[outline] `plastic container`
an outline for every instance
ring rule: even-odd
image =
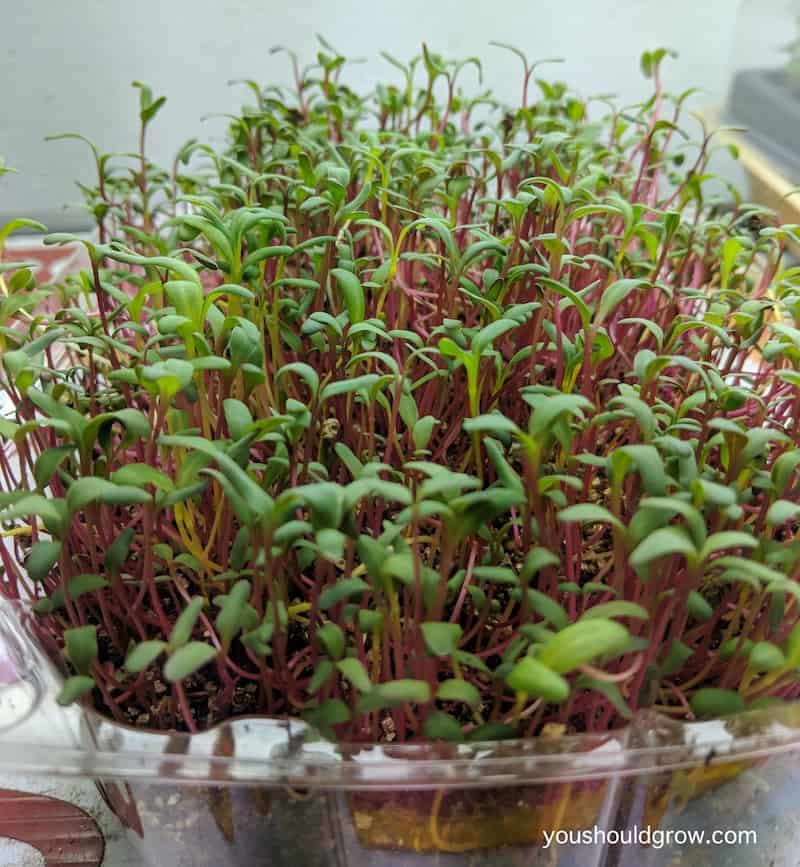
[[[574,736],[464,745],[335,745],[317,738],[299,722],[243,717],[199,735],[156,733],[123,727],[85,709],[60,707],[55,701],[57,679],[41,651],[30,641],[21,610],[0,602],[0,707],[7,707],[0,736],[0,771],[63,777],[91,777],[128,832],[147,867],[295,867],[534,867],[659,867],[669,865],[784,867],[796,864],[800,841],[797,795],[800,788],[800,708],[796,705],[704,723],[676,723],[652,713],[640,713],[625,729],[601,736]]]

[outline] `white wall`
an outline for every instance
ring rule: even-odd
[[[316,52],[315,31],[324,34],[344,55],[368,59],[349,71],[349,82],[367,84],[395,73],[377,54],[382,48],[402,58],[411,56],[425,39],[431,48],[449,56],[482,56],[486,83],[505,99],[516,99],[519,91],[519,65],[515,57],[488,45],[490,40],[513,42],[533,57],[563,56],[567,62],[550,70],[584,93],[616,93],[628,101],[644,96],[649,86],[639,74],[638,59],[643,49],[665,45],[679,50],[680,58],[667,66],[667,85],[675,93],[695,84],[706,92],[694,105],[721,100],[729,78],[739,2],[733,0],[375,0],[216,0],[3,0],[0,24],[0,154],[22,174],[0,180],[0,217],[24,212],[56,226],[87,219],[79,211],[63,212],[61,204],[79,199],[72,178],[91,179],[89,155],[76,143],[43,143],[45,134],[80,130],[106,150],[131,150],[135,144],[137,94],[129,84],[140,77],[169,98],[152,129],[151,156],[164,162],[186,138],[220,136],[220,121],[199,122],[202,114],[235,109],[247,97],[244,89],[226,87],[227,79],[242,77],[289,83],[287,56],[270,54],[270,47],[283,43],[310,61]],[[786,5],[787,0],[758,0],[759,9]]]

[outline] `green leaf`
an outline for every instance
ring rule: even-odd
[[[462,650],[458,650],[455,655],[456,661],[460,664],[478,671],[487,675],[492,673],[484,661],[480,658],[471,653]]]
[[[539,662],[558,673],[565,673],[599,657],[615,654],[625,649],[630,637],[627,629],[616,621],[597,618],[571,624],[554,635],[542,646],[539,655]]]
[[[2,245],[9,236],[14,232],[20,229],[27,228],[33,229],[38,232],[47,232],[47,227],[43,224],[37,221],[26,218],[16,218],[0,227],[0,245]],[[9,172],[14,172],[17,170],[5,168],[3,164],[2,169],[2,173]]]
[[[332,382],[323,388],[321,395],[321,400],[324,401],[336,396],[349,393],[363,389],[369,389],[381,378],[376,374],[366,374],[364,375],[343,380]]]
[[[4,510],[0,511],[0,521],[9,521],[21,517],[28,517],[33,514],[41,517],[49,527],[63,536],[63,530],[68,518],[64,511],[65,501],[50,498],[36,494],[31,494],[23,497]]]
[[[172,653],[164,667],[164,676],[168,681],[173,683],[184,679],[209,663],[217,656],[217,650],[212,646],[203,642],[194,641],[182,646]]]
[[[493,583],[503,584],[515,586],[519,583],[519,578],[512,568],[501,566],[476,566],[473,570],[473,574],[478,580]]]
[[[781,669],[786,665],[786,659],[781,649],[771,642],[765,641],[754,643],[748,655],[748,664],[751,669],[760,672],[769,672]]]
[[[800,505],[786,500],[776,500],[770,507],[766,516],[767,524],[771,526],[780,526],[791,520],[792,521],[796,520],[800,514]]]
[[[58,560],[62,549],[61,541],[42,540],[33,545],[25,562],[25,567],[30,577],[37,582],[44,579]]]
[[[317,629],[317,635],[327,654],[334,660],[340,660],[344,653],[345,647],[345,636],[343,630],[336,624],[332,622],[326,622]]]
[[[521,580],[526,583],[530,581],[532,577],[542,569],[560,565],[560,560],[557,555],[545,548],[541,547],[534,547],[528,552],[520,574]]]
[[[499,480],[504,487],[514,490],[523,490],[524,488],[521,478],[511,465],[507,460],[498,441],[490,437],[484,437],[483,444],[495,468]]]
[[[56,698],[57,703],[62,706],[68,706],[89,693],[95,687],[95,682],[90,676],[83,675],[68,677]]]
[[[736,502],[736,493],[730,487],[699,478],[693,483],[699,492],[703,503],[707,503],[722,507],[733,506]]]
[[[365,313],[365,301],[364,292],[358,277],[351,272],[341,268],[333,268],[330,273],[335,278],[342,295],[351,325],[363,321]]]
[[[97,440],[105,448],[109,447],[110,437],[114,424],[121,424],[125,429],[125,438],[127,442],[136,439],[147,439],[150,435],[150,426],[148,420],[140,411],[133,409],[123,409],[117,411],[96,416],[86,425],[81,438],[81,446],[84,453],[88,452]]]
[[[295,489],[295,493],[308,504],[311,510],[312,523],[317,531],[326,528],[337,529],[342,522],[344,515],[344,491],[342,487],[331,482],[317,482],[309,485],[304,485]]]
[[[514,727],[500,723],[487,723],[477,727],[467,734],[467,740],[471,743],[489,742],[506,740],[517,736],[517,732]]]
[[[15,423],[0,417],[0,439],[13,440],[19,430],[20,426]]]
[[[457,678],[441,681],[437,691],[436,698],[443,701],[452,701],[463,702],[476,711],[480,708],[482,701],[479,690],[471,683],[465,680]]]
[[[631,526],[636,522],[652,528],[658,527],[653,518],[646,513],[652,511],[664,513],[670,516],[678,514],[685,518],[690,535],[696,546],[702,545],[706,538],[706,521],[699,511],[689,503],[676,497],[646,497],[640,501],[641,508],[632,521]],[[645,534],[649,535],[650,530]]]
[[[437,419],[429,415],[419,419],[413,426],[412,437],[415,449],[419,450],[427,448],[432,436],[434,429],[438,423]]]
[[[207,371],[212,370],[227,371],[231,369],[232,365],[227,359],[217,356],[202,356],[191,359],[191,364],[195,370]]]
[[[305,521],[296,520],[285,523],[275,531],[273,538],[274,542],[279,545],[288,545],[309,534],[313,531],[311,524]],[[246,537],[249,541],[249,532]]]
[[[487,348],[491,347],[494,341],[503,334],[512,329],[520,325],[517,321],[510,319],[499,319],[481,329],[472,339],[470,347],[473,354],[478,356],[483,354]]]
[[[694,693],[690,700],[690,705],[694,714],[699,718],[703,719],[723,717],[740,712],[745,709],[745,704],[740,694],[730,689],[710,688],[703,688]]]
[[[730,237],[723,243],[722,248],[720,275],[720,285],[723,290],[728,288],[729,279],[735,264],[736,258],[739,252],[742,248],[742,241],[735,237]]]
[[[364,467],[349,447],[345,444],[341,442],[336,442],[334,446],[334,451],[345,466],[354,480],[359,479],[364,475]]]
[[[467,367],[474,367],[474,358],[464,349],[463,349],[450,338],[445,337],[440,340],[438,344],[438,348],[441,354],[445,356],[457,359]]]
[[[92,475],[78,479],[68,487],[66,499],[68,509],[72,513],[82,510],[91,503],[97,501],[112,505],[127,505],[151,502],[151,496],[136,486],[119,485]]]
[[[98,645],[95,625],[66,629],[64,633],[66,655],[79,674],[88,675],[92,663],[96,660],[98,653]]]
[[[250,529],[258,522],[258,517],[251,508],[246,496],[240,491],[229,476],[215,469],[206,467],[199,471],[199,475],[211,477],[216,480],[222,489],[236,516],[242,525]],[[159,501],[162,508],[167,508],[166,503],[172,503],[171,498],[180,494],[180,489]]]
[[[398,408],[400,417],[407,428],[413,428],[419,418],[419,414],[417,405],[411,393],[403,392],[400,397]]]
[[[643,438],[648,441],[654,437],[658,426],[656,415],[648,404],[637,398],[628,395],[615,398],[610,402],[609,406],[613,409],[620,408],[628,412],[632,415],[639,426]],[[595,422],[599,422],[600,416],[595,416]]]
[[[463,632],[462,628],[457,623],[423,622],[420,627],[428,650],[433,656],[450,656],[456,651]]]
[[[125,486],[142,487],[149,484],[162,491],[170,491],[174,489],[174,484],[171,478],[161,471],[149,465],[140,463],[131,463],[123,466],[111,475],[111,480],[115,485]]]
[[[159,442],[163,446],[187,449],[189,453],[198,452],[215,461],[224,475],[230,483],[232,489],[246,504],[248,513],[253,520],[264,519],[270,515],[274,504],[271,497],[241,468],[231,456],[226,453],[217,445],[199,436],[173,435],[175,436],[161,436]]]
[[[125,669],[132,673],[139,673],[147,669],[167,648],[166,642],[158,640],[143,641],[136,645],[129,651],[124,664]]]
[[[287,373],[294,372],[304,380],[310,389],[312,398],[316,397],[319,387],[319,376],[315,370],[308,364],[301,362],[295,362],[285,365],[276,372],[276,380],[280,380]]]
[[[709,566],[717,568],[725,568],[730,575],[740,578],[747,577],[768,583],[785,581],[786,575],[755,560],[731,555],[727,555],[709,562]],[[754,588],[758,589],[757,585],[753,584]]]
[[[423,482],[418,491],[418,497],[423,500],[434,497],[442,496],[447,499],[452,498],[465,489],[480,487],[480,480],[466,474],[454,472],[437,467],[437,472]],[[413,468],[411,464],[406,464],[407,469]]]
[[[92,574],[83,574],[72,577],[66,584],[66,594],[71,601],[77,599],[83,594],[100,590],[107,587],[108,583],[103,576]],[[34,607],[38,613],[49,613],[65,606],[65,590],[63,585],[55,589],[49,598],[41,600]]]
[[[580,619],[582,621],[600,618],[609,619],[617,617],[625,617],[644,620],[649,619],[649,613],[642,606],[632,602],[623,600],[618,600],[597,604],[586,610]]]
[[[531,696],[539,697],[551,702],[563,702],[568,698],[570,690],[568,682],[558,673],[540,661],[530,656],[525,656],[516,663],[506,678],[506,683],[516,692]]]
[[[384,617],[383,612],[360,609],[358,612],[358,624],[359,628],[362,632],[369,633],[375,630],[380,630],[384,621]]]
[[[463,423],[463,429],[467,432],[487,432],[497,434],[515,434],[519,432],[519,428],[516,423],[498,412],[465,419]]]
[[[320,593],[318,604],[320,610],[324,611],[345,600],[362,594],[372,588],[362,579],[357,577],[350,578],[340,579],[337,583],[332,586],[327,588]]]
[[[560,604],[543,592],[532,588],[527,588],[527,596],[530,606],[545,619],[558,629],[565,628],[568,624],[568,618],[566,613]]]
[[[552,289],[560,295],[569,300],[577,309],[585,332],[588,332],[590,321],[590,312],[584,300],[574,291],[562,283],[547,277],[538,277],[539,282]]]
[[[559,427],[564,425],[566,420],[576,417],[580,419],[584,417],[584,413],[593,409],[593,404],[582,395],[568,394],[542,395],[525,392],[522,396],[535,407],[531,416],[529,426],[529,433],[535,440],[541,440],[547,435],[552,435],[558,432]]]
[[[269,258],[276,257],[285,257],[292,254],[293,248],[286,245],[271,245],[254,251],[247,256],[243,263],[243,268],[246,269],[263,261]],[[228,292],[233,288],[228,284]],[[240,289],[243,287],[234,287]]]
[[[145,84],[139,81],[133,81],[132,86],[140,90],[140,118],[144,126],[151,121],[166,102],[166,97],[159,97],[154,100],[151,88]]]
[[[226,595],[216,619],[215,625],[224,649],[227,650],[238,633],[244,629],[246,624],[246,613],[251,591],[251,585],[249,581],[243,579],[236,582]]]
[[[704,622],[710,620],[713,616],[713,609],[709,602],[696,590],[691,590],[687,598],[687,609],[691,616],[696,620]]]
[[[352,685],[357,690],[364,693],[368,692],[373,688],[368,674],[362,663],[357,659],[353,657],[349,657],[340,660],[336,663],[337,667],[342,674]]]
[[[787,640],[785,650],[786,662],[787,668],[794,669],[800,667],[800,621],[792,629]]]
[[[380,709],[388,709],[410,703],[423,704],[429,702],[431,698],[430,686],[427,682],[413,679],[401,679],[374,686],[371,691],[363,695],[357,706],[358,713],[366,713]]]
[[[234,440],[241,439],[246,433],[249,426],[253,423],[253,419],[249,409],[242,401],[232,398],[228,398],[223,401],[224,413],[229,432]]]
[[[323,528],[315,533],[315,542],[319,552],[322,557],[332,562],[336,562],[342,558],[344,554],[344,548],[347,538],[341,531],[331,528]]]
[[[608,523],[621,529],[623,528],[623,524],[606,508],[596,505],[595,504],[579,504],[562,509],[558,516],[559,520],[566,522],[593,523]]]
[[[433,711],[427,716],[423,725],[423,732],[426,738],[432,741],[441,740],[452,742],[460,742],[463,738],[463,732],[461,724],[451,715],[441,711]]]
[[[241,640],[243,644],[261,656],[267,656],[271,654],[270,642],[273,636],[275,627],[273,622],[266,620],[243,634]],[[272,612],[270,608],[268,616],[271,616]],[[254,613],[256,609],[248,609]]]
[[[794,449],[785,452],[776,458],[772,466],[771,477],[776,491],[779,495],[784,493],[793,475],[800,464],[800,450]]]
[[[106,551],[104,557],[104,564],[107,571],[113,575],[119,575],[120,572],[129,555],[130,547],[134,537],[134,527],[129,527],[122,531]]]
[[[728,660],[738,654],[748,655],[753,646],[752,640],[739,637],[735,637],[725,641],[720,645],[719,652],[721,660]]]
[[[190,639],[198,619],[205,605],[205,601],[203,597],[193,597],[181,613],[175,623],[171,631],[169,639],[169,650],[173,651],[186,644]]]
[[[654,446],[645,444],[639,444],[620,447],[613,452],[608,460],[611,471],[612,485],[621,485],[623,477],[631,470],[637,470],[647,493],[659,497],[663,496],[666,490],[667,480],[663,459],[658,450]]]
[[[328,683],[335,670],[334,664],[329,659],[323,658],[318,661],[307,688],[310,694],[315,694]]]
[[[303,717],[308,723],[327,736],[332,737],[332,727],[349,721],[351,717],[350,710],[341,699],[333,698],[327,700],[317,707],[304,712]]]
[[[61,447],[52,447],[45,450],[41,454],[37,459],[34,468],[34,478],[39,489],[42,490],[48,485],[58,468],[65,459],[75,451],[74,446],[65,446]]]
[[[600,325],[611,312],[635,289],[648,285],[648,281],[643,279],[621,279],[611,284],[603,291],[601,299],[595,311],[595,324]]]
[[[647,565],[655,559],[680,553],[688,558],[695,558],[698,553],[694,545],[685,530],[679,527],[667,526],[656,530],[639,544],[631,554],[629,559],[632,566],[639,568]]]
[[[750,534],[739,531],[723,531],[712,534],[707,540],[700,551],[700,559],[705,559],[715,552],[732,548],[741,548],[750,549],[757,548],[759,544],[757,539]]]

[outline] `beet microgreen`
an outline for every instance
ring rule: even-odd
[[[401,78],[362,97],[345,84],[346,61],[325,43],[314,66],[294,67],[294,92],[247,83],[257,102],[231,121],[228,146],[220,153],[191,140],[166,171],[149,162],[145,135],[164,101],[139,82],[141,135],[134,157],[102,154],[94,145],[97,185],[81,187],[100,230],[96,243],[86,242],[93,268],[54,287],[37,287],[33,273],[20,267],[0,281],[1,385],[11,404],[1,420],[2,593],[31,601],[70,672],[61,700],[87,696],[116,719],[195,731],[240,712],[303,716],[330,736],[347,740],[480,737],[487,731],[533,735],[549,722],[592,733],[621,723],[642,707],[681,717],[722,713],[798,695],[798,486],[800,411],[798,271],[783,256],[797,230],[740,201],[723,211],[713,193],[711,134],[694,142],[681,125],[682,102],[661,86],[661,50],[645,54],[642,65],[656,92],[644,105],[596,111],[561,84],[536,79],[525,55],[521,106],[510,108],[460,90],[478,61],[449,62],[426,49],[408,64],[389,58]]]

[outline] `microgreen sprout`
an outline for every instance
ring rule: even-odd
[[[605,732],[647,707],[678,718],[717,715],[799,695],[800,323],[798,271],[783,255],[798,230],[741,201],[721,209],[709,165],[716,141],[704,130],[695,141],[681,119],[686,95],[673,98],[662,86],[663,49],[645,54],[641,67],[654,84],[653,97],[636,106],[590,105],[560,82],[544,80],[525,54],[521,105],[503,106],[480,88],[481,62],[448,60],[427,48],[407,64],[390,57],[392,79],[364,97],[347,85],[347,60],[324,42],[314,64],[304,67],[291,55],[295,84],[288,90],[245,82],[254,102],[231,120],[227,148],[217,151],[192,139],[164,170],[147,157],[147,132],[165,101],[139,82],[141,134],[133,156],[94,153],[97,178],[81,187],[99,232],[87,246],[92,268],[48,288],[23,267],[0,274],[0,385],[13,407],[1,418],[0,592],[33,601],[39,627],[69,672],[60,700],[87,698],[118,721],[195,731],[242,712],[305,718],[328,736],[347,741],[488,738],[535,735],[549,722],[571,731]]]

